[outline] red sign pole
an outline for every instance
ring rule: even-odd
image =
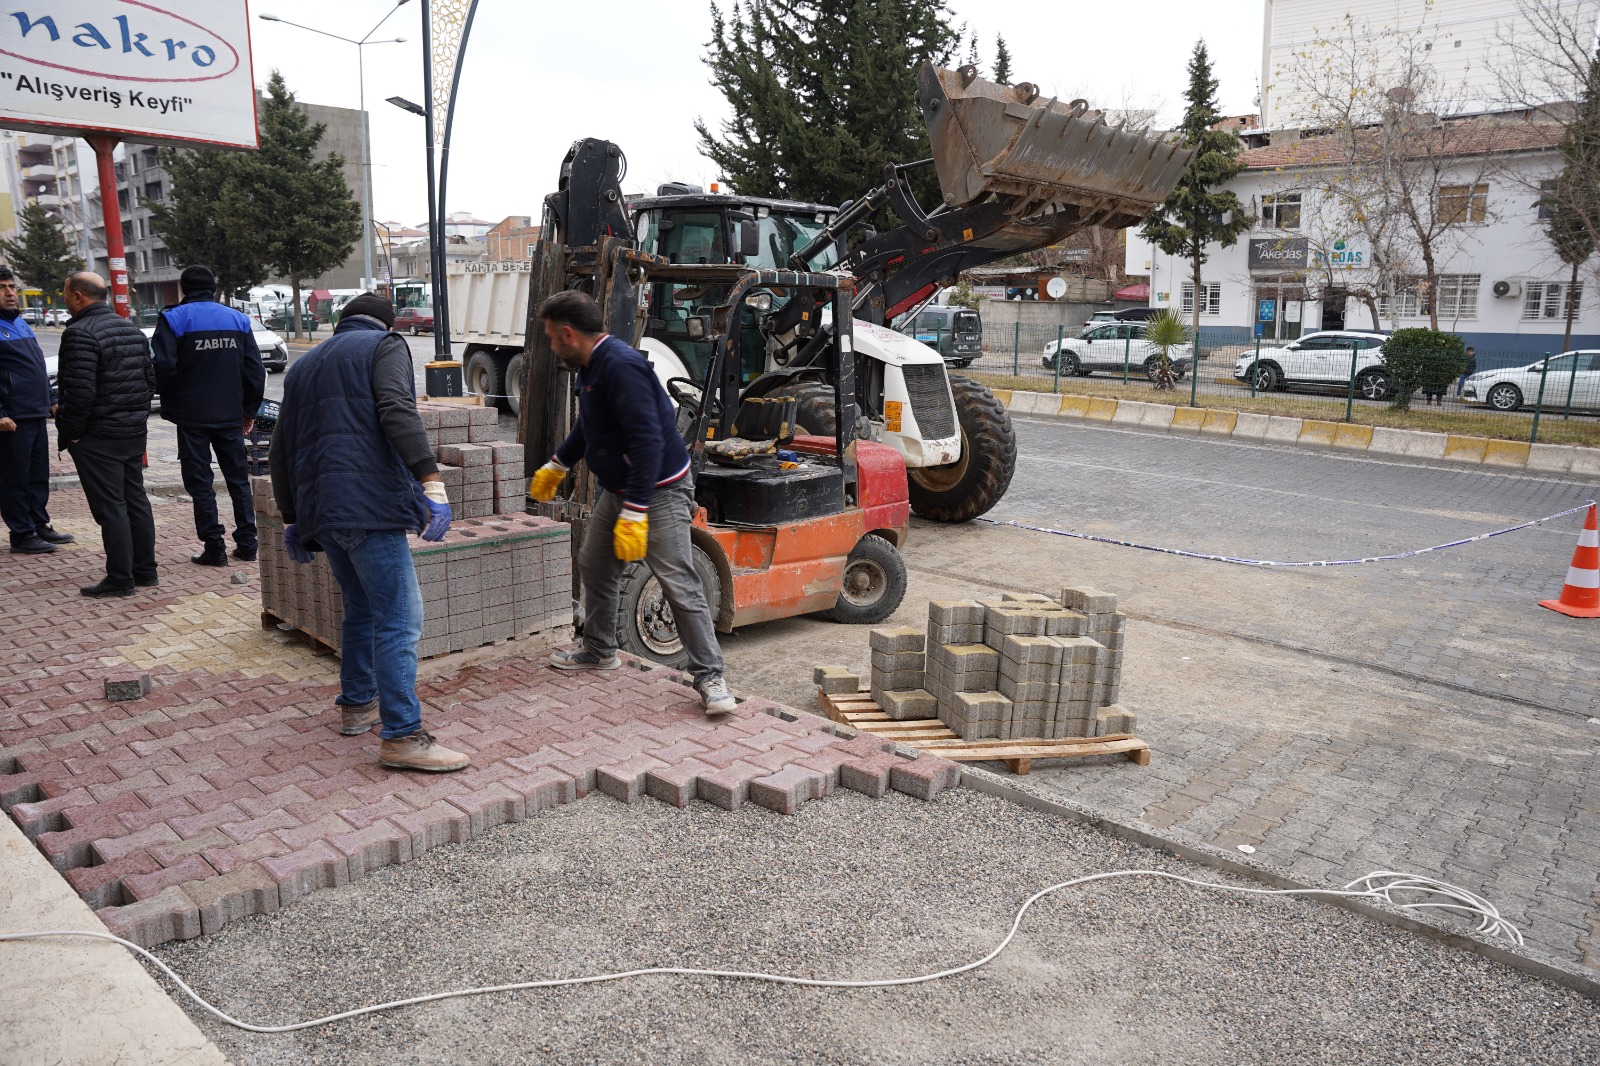
[[[131,317],[130,290],[113,158],[113,149],[118,142],[108,135],[92,135],[85,138],[96,154],[106,236],[106,243],[114,310],[123,317]]]

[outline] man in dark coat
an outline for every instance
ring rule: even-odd
[[[182,302],[162,310],[151,344],[163,418],[176,425],[181,472],[186,491],[193,501],[196,531],[204,550],[190,558],[199,565],[228,566],[224,527],[218,516],[211,461],[214,451],[234,509],[234,559],[254,561],[258,548],[244,434],[249,431],[263,398],[265,372],[247,315],[215,301],[216,278],[208,266],[191,265],[181,275]]]
[[[9,530],[11,552],[27,554],[54,553],[58,544],[72,542],[72,535],[54,532],[46,509],[49,489],[48,417],[54,412],[55,399],[44,356],[30,325],[20,316],[19,284],[10,268],[0,267],[0,515]]]
[[[100,526],[106,559],[106,578],[79,591],[90,597],[132,596],[137,588],[158,585],[153,516],[142,480],[149,410],[155,382],[148,344],[141,330],[106,305],[107,283],[95,273],[79,272],[68,278],[63,297],[72,316],[61,339],[58,373],[59,405],[55,415],[60,445],[71,453],[94,520]]]

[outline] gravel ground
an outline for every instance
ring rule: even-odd
[[[1010,951],[985,970],[920,986],[878,991],[830,991],[714,980],[652,977],[616,984],[455,1000],[284,1035],[256,1036],[221,1025],[180,999],[234,1063],[923,1063],[1592,1063],[1600,1059],[1600,1004],[1537,979],[1317,902],[1205,893],[1168,882],[1128,881],[1065,891],[1035,905]],[[648,801],[629,807],[596,796],[298,902],[285,911],[232,924],[216,935],[156,952],[227,1012],[273,1024],[449,988],[667,964],[749,968],[817,976],[885,977],[938,970],[984,955],[1009,926],[1015,907],[1040,887],[1086,873],[1132,867],[1157,868],[1218,881],[1219,874],[998,799],[959,789],[930,804],[893,796],[876,802],[845,792],[785,818],[750,806],[732,815],[698,803],[679,811]]]

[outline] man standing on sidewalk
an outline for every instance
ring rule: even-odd
[[[396,315],[390,302],[363,293],[346,304],[332,337],[299,359],[287,372],[280,414],[270,445],[269,463],[274,497],[286,524],[283,535],[286,554],[296,563],[311,563],[313,551],[324,551],[342,594],[340,732],[359,735],[381,721],[379,763],[392,768],[450,772],[469,766],[469,756],[441,746],[423,729],[415,683],[424,609],[406,535],[418,530],[426,541],[443,540],[452,517],[444,485],[416,407],[412,359],[405,341],[390,331]]]
[[[162,311],[151,343],[163,418],[176,424],[181,472],[186,491],[193,501],[196,531],[204,550],[190,558],[194,564],[228,567],[224,525],[219,521],[211,462],[213,450],[227,486],[234,512],[234,558],[249,562],[257,557],[257,539],[244,438],[263,399],[265,372],[247,315],[214,301],[216,278],[208,266],[191,265],[180,274],[183,302]]]
[[[73,542],[73,536],[54,532],[46,510],[49,488],[48,417],[54,413],[54,390],[50,384],[45,359],[30,325],[20,316],[19,285],[11,269],[0,266],[0,515],[10,532],[11,552],[27,554],[54,553],[58,544]]]
[[[59,444],[71,453],[94,520],[100,526],[106,559],[106,578],[79,591],[89,597],[132,596],[136,588],[158,585],[153,514],[142,481],[149,409],[155,382],[148,346],[142,331],[106,305],[107,283],[97,274],[82,272],[69,276],[63,296],[72,316],[61,339],[58,372],[59,400],[56,416]]]
[[[690,529],[696,510],[689,456],[677,432],[673,406],[642,353],[603,332],[603,314],[593,298],[571,289],[549,297],[538,312],[555,356],[577,371],[578,417],[569,435],[531,481],[530,494],[539,501],[550,500],[572,464],[583,458],[603,490],[594,506],[578,560],[586,607],[582,647],[553,653],[551,664],[561,670],[611,670],[620,665],[616,653],[620,584],[626,563],[643,559],[662,586],[689,660],[693,680],[707,714],[727,713],[737,706],[723,678],[723,660],[702,586],[691,556]]]

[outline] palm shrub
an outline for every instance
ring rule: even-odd
[[[1390,409],[1407,410],[1413,395],[1419,388],[1442,393],[1464,371],[1466,363],[1465,345],[1459,336],[1430,328],[1408,328],[1395,331],[1383,345],[1384,360],[1393,390]]]
[[[1143,333],[1144,339],[1157,350],[1161,357],[1152,380],[1155,391],[1169,391],[1173,389],[1179,376],[1172,362],[1172,350],[1190,343],[1193,336],[1190,326],[1175,312],[1169,309],[1161,312],[1146,323]]]

